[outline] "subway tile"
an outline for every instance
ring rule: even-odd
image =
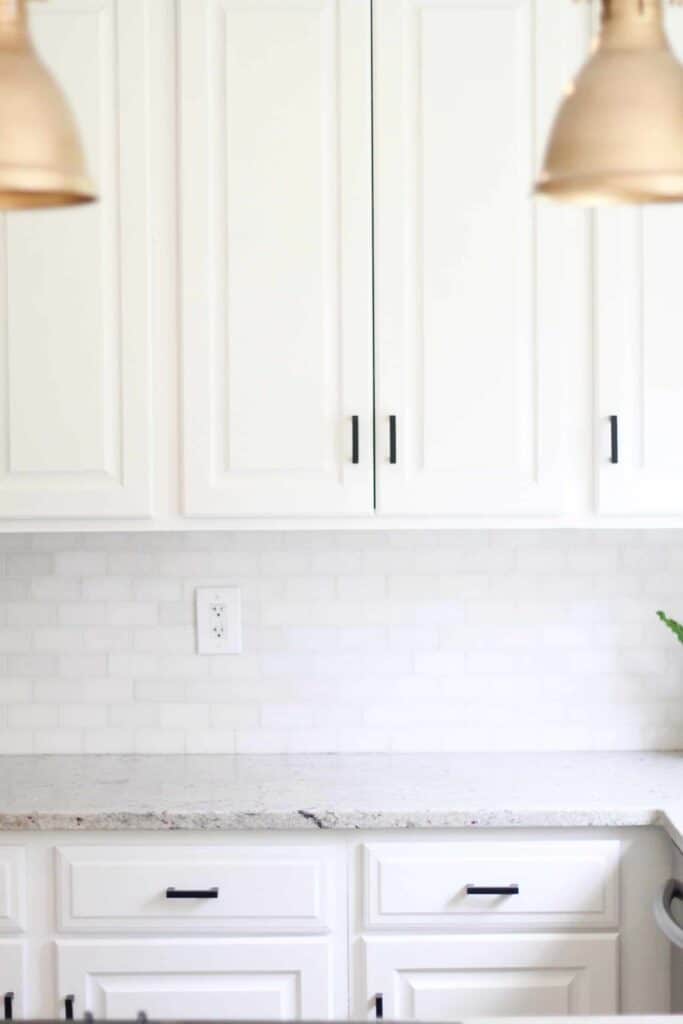
[[[566,745],[673,749],[683,741],[681,650],[653,614],[658,606],[683,620],[683,535],[677,531],[432,531],[260,533],[19,535],[0,540],[0,752],[166,753],[499,749],[561,749]],[[198,585],[220,583],[239,585],[243,600],[243,654],[232,657],[198,656],[194,645],[194,591]]]

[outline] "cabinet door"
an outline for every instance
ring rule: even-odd
[[[597,366],[597,399],[595,445],[598,511],[607,515],[683,515],[683,297],[679,271],[683,255],[683,208],[677,205],[662,207],[617,208],[601,210],[597,216],[597,290],[596,294]],[[683,20],[680,13],[673,13],[669,27],[671,40],[680,58],[683,54]],[[618,461],[613,463],[611,417],[617,416]]]
[[[587,329],[581,267],[587,241],[582,213],[532,201],[530,192],[551,114],[571,73],[587,50],[587,12],[558,0],[376,0],[374,34],[375,136],[375,235],[378,510],[384,514],[501,515],[554,514],[562,509],[565,355]],[[391,459],[389,425],[396,416],[395,459]]]
[[[60,1002],[69,994],[76,995],[75,1012],[79,1018],[88,1010],[98,1019],[131,1020],[142,1010],[153,1020],[291,1020],[307,1018],[325,1019],[331,1015],[330,949],[324,940],[255,940],[196,942],[183,941],[107,942],[95,940],[84,942],[57,942],[58,984]]]
[[[46,211],[11,212],[0,224],[0,517],[145,516],[150,513],[150,355],[151,347],[149,150],[153,138],[149,104],[150,9],[154,0],[53,0],[46,4],[30,4],[32,31],[39,51],[65,89],[81,129],[89,165],[101,199],[86,207]]]
[[[184,447],[184,510],[190,515],[265,516],[364,514],[372,510],[370,38],[370,0],[180,0],[181,34]],[[354,416],[358,417],[357,463],[353,457]]]
[[[429,938],[365,939],[367,1004],[370,1009],[376,993],[383,993],[385,1016],[390,1019],[435,1021],[458,1020],[469,1017],[526,1016],[559,1016],[581,1014],[613,1014],[617,1012],[617,936],[608,934],[577,935],[501,935],[482,934],[455,937]]]
[[[0,1006],[4,1003],[5,994],[12,993],[12,1017],[17,1018],[24,1016],[28,1008],[35,1009],[36,1001],[33,995],[26,990],[25,959],[25,951],[23,943],[15,941],[0,941]]]

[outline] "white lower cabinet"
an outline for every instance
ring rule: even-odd
[[[0,1005],[4,1010],[4,1017],[23,1017],[26,988],[25,947],[23,942],[19,941],[3,940],[0,944]]]
[[[345,832],[10,833],[0,836],[0,981],[0,1019],[4,993],[14,993],[12,1017],[22,1019],[92,1015],[98,1020],[133,1021],[142,1011],[152,1020],[286,1020],[375,1019],[381,1006],[385,1019],[436,1022],[482,1017],[661,1014],[670,1012],[670,949],[651,912],[653,897],[672,872],[670,841],[659,829],[441,831]]]
[[[363,940],[367,986],[370,1005],[381,995],[385,1015],[388,1019],[433,1021],[459,1020],[465,1017],[612,1014],[618,1010],[618,938],[616,934],[558,935],[514,934],[469,934],[459,936],[372,938]]]
[[[261,1020],[323,1019],[331,1016],[331,961],[329,944],[323,939],[223,940],[213,938],[207,941],[102,941],[61,941],[57,942],[58,988],[61,1005],[71,995],[75,996],[74,1011],[78,1019],[88,1010],[98,1019],[132,1020],[142,1011],[153,1019],[200,1020],[230,1019]]]

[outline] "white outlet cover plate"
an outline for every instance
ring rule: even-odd
[[[196,622],[197,654],[218,655],[239,654],[242,650],[241,594],[237,587],[204,587],[196,589]]]

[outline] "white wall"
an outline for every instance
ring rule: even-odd
[[[229,752],[644,748],[683,748],[683,650],[654,618],[659,606],[683,619],[683,532],[487,532],[239,534],[0,535],[0,752]],[[232,657],[201,657],[194,654],[193,589],[208,581],[239,585],[243,590],[244,654]]]

